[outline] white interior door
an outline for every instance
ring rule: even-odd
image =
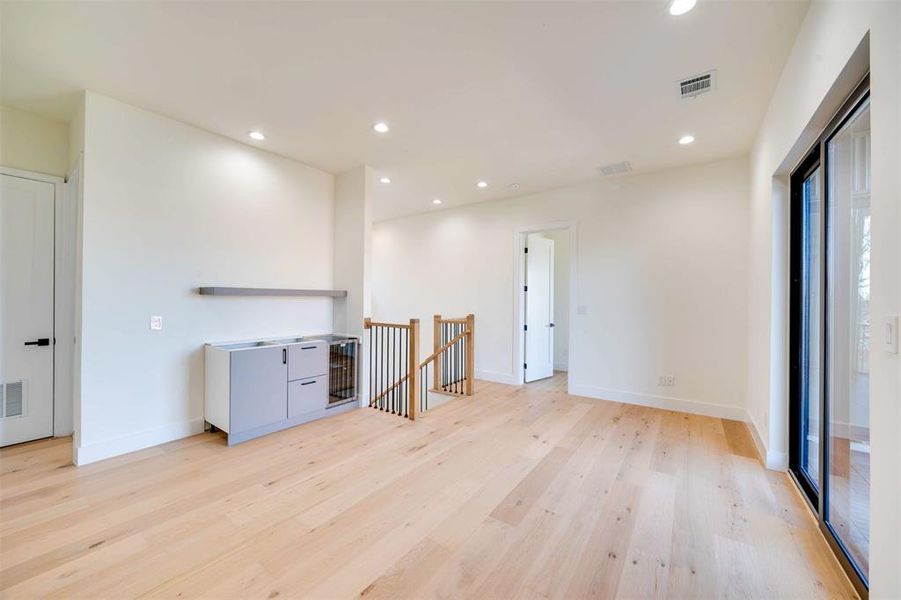
[[[53,435],[53,320],[54,186],[50,183],[3,174],[0,192],[0,447]]]
[[[554,354],[554,241],[539,234],[529,234],[527,239],[525,309],[526,320],[525,341],[525,381],[529,382],[553,376]]]

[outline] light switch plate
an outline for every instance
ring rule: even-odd
[[[577,314],[580,315],[588,315],[589,311],[589,307],[586,305],[577,305]]]
[[[150,330],[162,330],[162,316],[150,316]]]
[[[895,315],[889,315],[882,318],[880,330],[877,335],[881,342],[881,346],[884,351],[894,354],[899,353],[899,323],[899,316]]]

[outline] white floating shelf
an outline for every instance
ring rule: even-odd
[[[230,287],[222,287],[212,286],[210,287],[201,287],[197,288],[198,294],[203,295],[226,296],[290,296],[313,297],[347,297],[347,290],[320,290],[298,289],[262,288]]]

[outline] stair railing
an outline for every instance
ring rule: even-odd
[[[432,395],[469,396],[473,395],[474,369],[474,315],[470,314],[461,318],[444,318],[440,315],[433,315],[433,353],[420,364],[420,409],[424,411],[429,409]],[[429,373],[430,367],[432,371],[430,378]]]
[[[364,319],[364,329],[369,331],[369,405],[374,408],[414,420],[418,411],[429,410],[433,394],[449,396],[471,396],[473,392],[474,370],[474,314],[459,318],[444,318],[436,314],[433,319],[433,353],[422,361],[418,361],[419,347],[419,319],[411,319],[408,324],[375,322],[368,318]]]
[[[369,330],[369,383],[370,407],[414,420],[419,402],[418,370],[419,338],[419,319],[411,319],[408,324],[374,322],[367,317],[364,321],[364,329]]]

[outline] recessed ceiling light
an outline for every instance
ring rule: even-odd
[[[378,180],[383,184],[389,184],[391,183],[391,179],[388,177],[382,177]]]
[[[680,145],[687,145],[693,143],[695,140],[694,136],[690,135],[683,135],[678,141]]]
[[[433,199],[432,203],[436,205],[440,205],[442,202],[442,200],[437,198],[435,199]]]
[[[384,122],[378,122],[373,125],[373,130],[379,133],[387,133],[389,130],[389,126]]]
[[[255,140],[260,141],[265,140],[265,135],[259,131],[254,130],[254,131],[249,132],[249,137]]]
[[[674,16],[682,15],[693,9],[697,0],[672,0],[669,5],[669,13]]]
[[[477,183],[477,187],[483,189],[488,187],[488,183],[485,181],[480,181]]]

